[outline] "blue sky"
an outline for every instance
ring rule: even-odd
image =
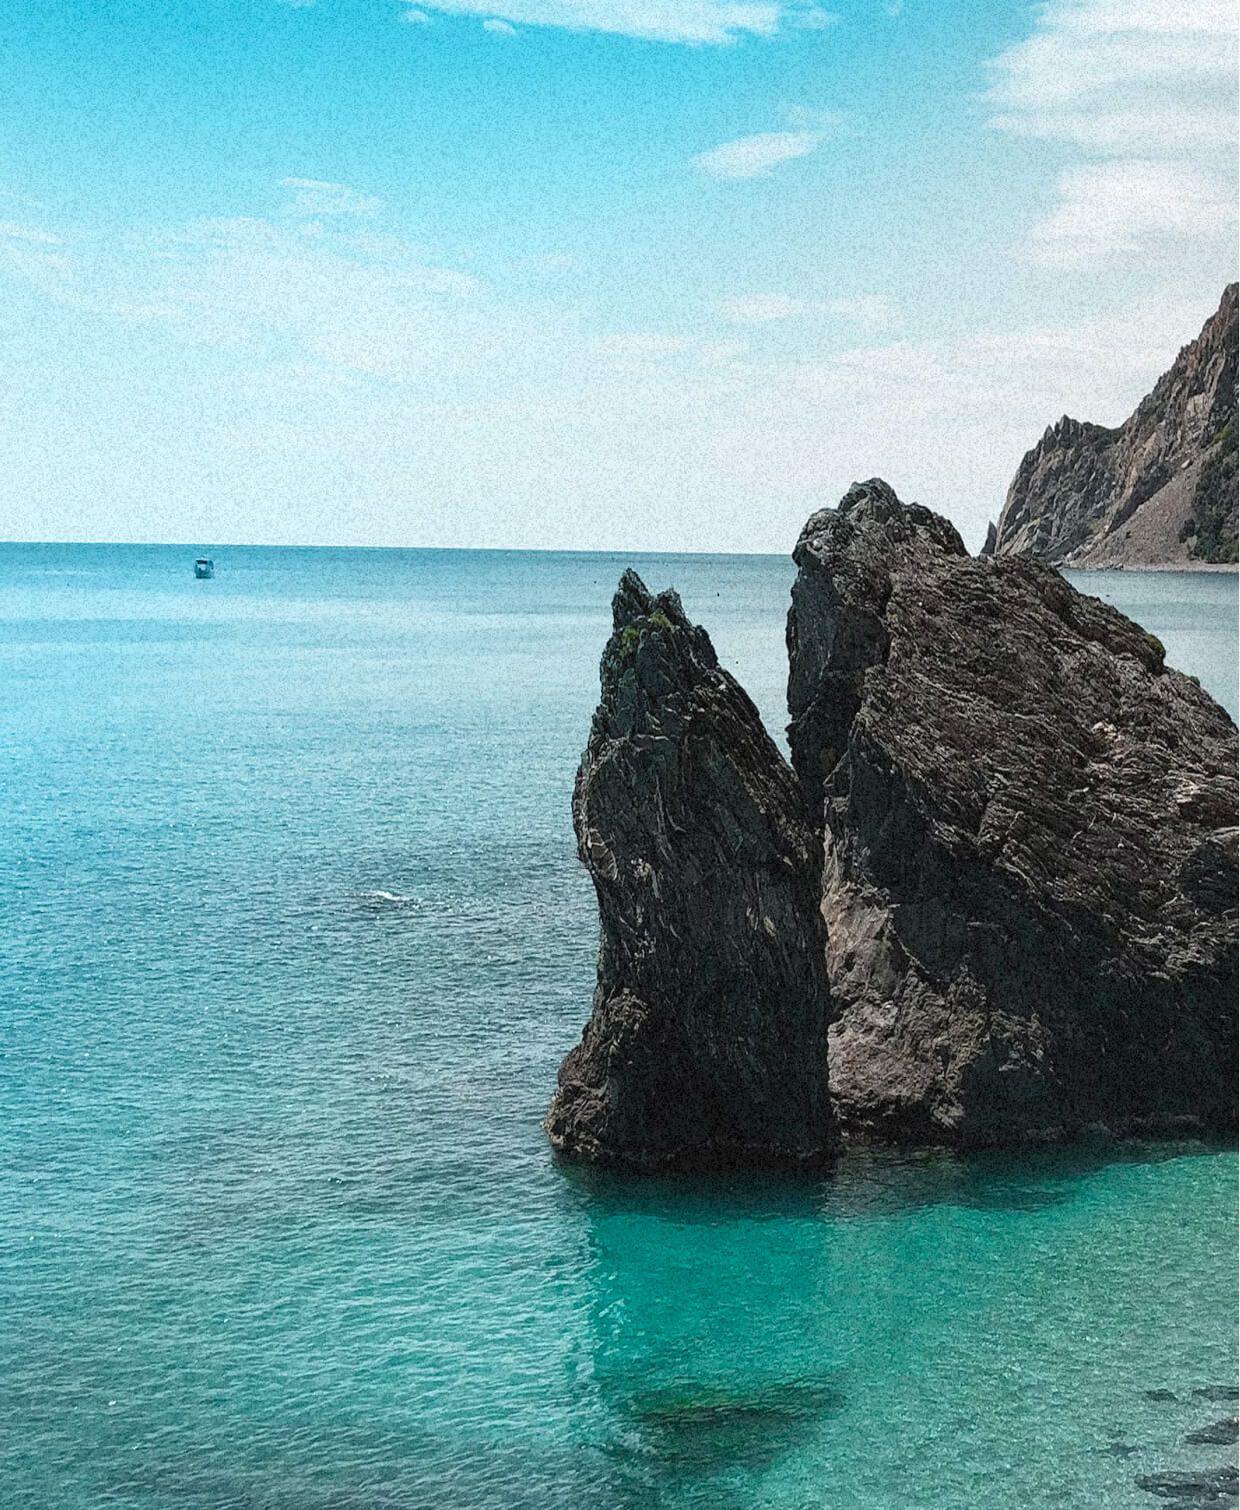
[[[806,515],[870,474],[950,516],[976,546],[1023,452],[1060,413],[1119,421],[1210,313],[1235,267],[1235,10],[1218,0],[1054,0],[1042,5],[935,0],[519,0],[411,6],[406,0],[78,0],[11,0],[0,16],[0,458],[7,478],[0,538],[788,551]]]

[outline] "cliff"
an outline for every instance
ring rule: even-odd
[[[788,627],[792,762],[822,820],[825,849],[822,889],[834,1014],[829,1051],[833,1104],[850,1132],[897,1141],[976,1145],[1076,1136],[1098,1127],[1119,1134],[1231,1128],[1236,1123],[1236,727],[1193,680],[1164,667],[1162,646],[1113,609],[1072,589],[1052,567],[1026,559],[971,560],[951,524],[871,481],[809,520],[794,551],[798,569]]]
[[[1023,459],[1006,497],[991,551],[998,556],[1030,556],[1071,566],[1184,565],[1194,562],[1233,563],[1237,560],[1237,284],[1226,288],[1218,309],[1129,418],[1116,430],[1063,417]]]
[[[812,1164],[829,1155],[834,1138],[827,1088],[825,937],[818,907],[821,847],[794,774],[769,738],[750,699],[718,662],[706,631],[689,623],[674,591],[652,597],[635,573],[625,572],[613,602],[614,630],[601,658],[601,695],[572,798],[578,850],[596,888],[600,921],[597,990],[581,1043],[566,1056],[545,1126],[554,1146],[566,1154],[647,1170]]]

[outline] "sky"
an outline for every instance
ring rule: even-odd
[[[512,0],[106,0],[6,0],[0,22],[0,539],[789,552],[807,515],[871,475],[948,516],[976,549],[1023,454],[1061,414],[1118,424],[1208,317],[1236,270],[1236,12],[1231,0]]]

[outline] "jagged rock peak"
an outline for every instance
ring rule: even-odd
[[[881,478],[873,478],[865,482],[853,483],[838,504],[838,511],[842,514],[854,516],[856,522],[867,520],[886,522],[900,517],[902,506],[893,489]]]
[[[895,539],[908,540],[916,529],[926,530],[945,548],[964,553],[964,547],[956,530],[948,521],[920,505],[902,503],[890,485],[879,477],[863,482],[854,482],[835,508],[822,509],[814,513],[803,528],[796,547],[798,551],[830,526],[830,521],[847,520],[852,527],[887,529]]]
[[[792,556],[800,569],[792,590],[792,604],[787,621],[789,738],[792,762],[813,804],[819,802],[823,777],[843,751],[866,669],[886,659],[890,642],[882,611],[891,589],[891,569],[911,552],[966,557],[968,552],[952,523],[918,504],[903,504],[887,483],[874,479],[851,487],[838,508],[816,511],[803,529]]]
[[[667,589],[653,597],[637,573],[629,567],[622,575],[612,603],[613,631],[619,631],[641,619],[661,614],[672,624],[686,628],[690,627],[679,596],[674,589]]]
[[[578,852],[595,885],[601,921],[594,1009],[580,1043],[565,1059],[545,1126],[554,1146],[564,1154],[646,1170],[812,1164],[829,1155],[834,1139],[827,1084],[825,940],[818,905],[822,850],[795,777],[762,726],[757,709],[718,660],[705,630],[689,622],[675,593],[650,594],[635,572],[625,572],[613,603],[614,630],[601,658],[601,696],[577,778],[572,805]]]
[[[674,588],[652,595],[631,567],[623,573],[612,603],[613,632],[603,652],[600,672],[603,695],[598,716],[606,716],[612,722],[645,718],[649,710],[641,696],[666,696],[674,685],[685,689],[700,675],[717,667],[717,656],[705,630],[690,623]],[[627,672],[636,673],[626,691],[621,690]]]
[[[789,625],[792,760],[820,812],[824,835],[823,899],[833,1005],[830,1064],[836,1110],[850,1132],[902,1141],[983,1144],[1079,1135],[1095,1127],[1115,1134],[1234,1128],[1236,1115],[1236,728],[1193,680],[1164,668],[1162,646],[1111,607],[1075,591],[1054,569],[1033,560],[970,559],[952,546],[951,527],[922,528],[912,505],[879,529],[857,530],[843,511],[818,513],[799,543]]]
[[[1042,438],[1042,445],[1061,445],[1070,444],[1085,438],[1114,438],[1116,431],[1090,421],[1077,420],[1065,414],[1059,420],[1048,426]]]
[[[997,538],[996,524],[992,521],[988,523],[986,538],[979,553],[980,557],[992,557],[995,553]]]

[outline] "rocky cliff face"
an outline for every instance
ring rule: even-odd
[[[824,820],[823,896],[834,1012],[830,1041],[832,1096],[842,1121],[852,1132],[902,1141],[974,1145],[1076,1135],[1096,1126],[1118,1133],[1235,1127],[1237,730],[1195,682],[1163,666],[1162,646],[1114,610],[1073,590],[1054,570],[1034,560],[970,560],[952,525],[874,482],[854,487],[837,509],[812,516],[795,550],[798,573],[788,625],[792,762]]]
[[[1114,430],[1064,417],[1026,454],[1009,489],[992,551],[999,556],[1033,556],[1057,563],[1083,566],[1184,564],[1192,560],[1235,563],[1237,556],[1237,284],[1226,288],[1219,308],[1125,423]]]
[[[546,1127],[553,1144],[564,1153],[647,1169],[810,1164],[829,1154],[833,1136],[826,1075],[828,991],[819,900],[820,844],[795,776],[769,738],[750,699],[718,662],[706,632],[688,622],[674,591],[651,597],[636,574],[626,571],[613,603],[614,630],[601,662],[602,693],[578,775],[572,806],[579,853],[595,884],[600,912],[598,979],[593,1011],[581,1042],[564,1060]]]

